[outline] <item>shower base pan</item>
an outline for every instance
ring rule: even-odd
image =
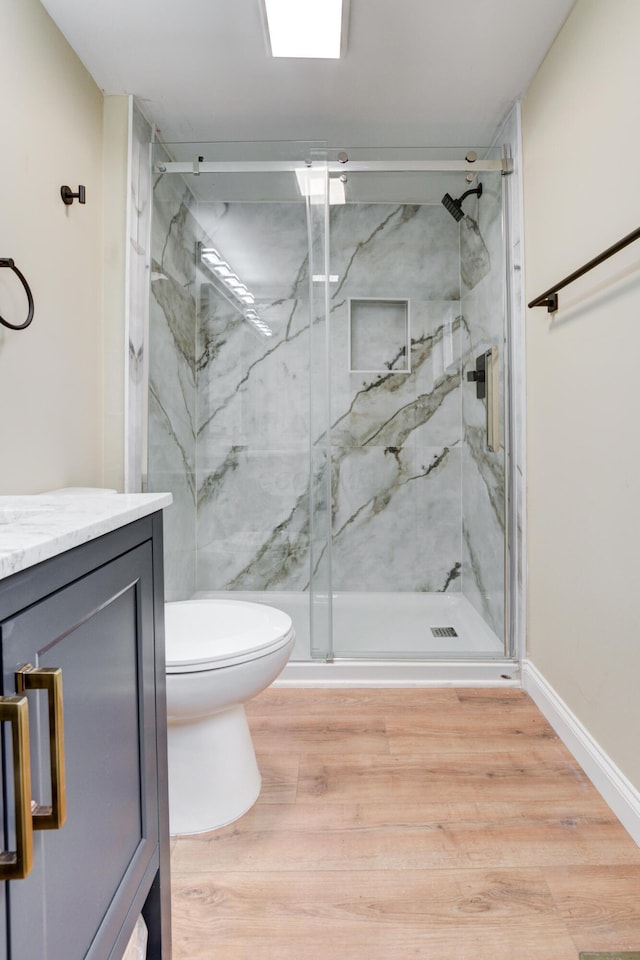
[[[462,594],[436,594],[413,592],[334,593],[332,607],[333,629],[333,651],[328,655],[333,659],[387,659],[392,660],[500,658],[504,656],[503,643]],[[266,603],[282,610],[291,616],[296,633],[296,644],[291,657],[291,662],[312,660],[309,619],[310,597],[308,593],[288,591],[225,591],[221,592],[198,592],[193,599],[212,597]],[[326,621],[321,598],[316,598],[316,623],[322,626]]]

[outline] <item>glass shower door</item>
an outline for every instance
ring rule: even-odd
[[[313,151],[309,158],[311,165],[306,172],[307,195],[306,206],[308,228],[310,304],[309,372],[310,448],[310,496],[309,515],[310,537],[310,651],[312,659],[331,659],[333,631],[332,626],[331,501],[330,410],[330,328],[329,287],[329,180],[326,151]]]
[[[477,151],[484,159],[473,172],[433,162],[426,151],[365,152],[345,149],[346,203],[330,207],[331,274],[330,293],[333,640],[335,658],[436,659],[501,658],[505,652],[505,496],[504,365],[506,340],[502,176],[500,151]],[[446,193],[457,199],[468,189],[476,191],[464,201],[459,219],[442,202]]]
[[[423,659],[504,657],[506,500],[505,362],[507,357],[502,164],[499,150],[480,150],[473,166],[456,150],[328,151],[317,143],[171,144],[156,147],[150,308],[149,489],[170,489],[175,494],[166,537],[167,597],[227,595],[276,605],[291,614],[299,641],[292,659]]]
[[[167,598],[226,597],[273,604],[291,615],[298,638],[292,659],[330,656],[329,474],[327,396],[326,201],[327,166],[321,143],[204,143],[156,145],[154,160],[153,262],[151,274],[149,464],[150,489],[170,489],[174,494],[166,541]],[[313,191],[306,189],[309,170],[314,174]]]

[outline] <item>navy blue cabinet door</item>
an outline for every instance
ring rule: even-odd
[[[1,622],[4,694],[15,692],[15,672],[24,665],[62,668],[66,770],[67,820],[59,829],[34,831],[34,868],[27,878],[6,882],[7,958],[15,960],[105,960],[123,940],[145,880],[158,869],[158,825],[156,741],[153,564],[151,541],[147,541]],[[49,739],[46,694],[37,690],[28,692],[33,799],[42,804],[50,804]],[[12,795],[11,770],[5,765],[5,804]]]

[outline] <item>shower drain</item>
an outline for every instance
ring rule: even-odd
[[[458,635],[454,627],[450,626],[445,627],[432,627],[431,631],[434,637],[438,638],[453,637],[457,637]]]

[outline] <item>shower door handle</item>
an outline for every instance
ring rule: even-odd
[[[487,353],[483,352],[476,357],[474,370],[467,371],[467,381],[476,383],[476,399],[485,399],[486,395],[486,365]]]
[[[499,452],[500,448],[499,383],[498,346],[493,346],[486,354],[486,418],[487,448],[493,452]]]
[[[476,383],[476,398],[485,400],[486,414],[486,437],[487,449],[493,452],[499,452],[500,448],[499,385],[499,356],[498,347],[494,346],[476,357],[475,369],[467,372],[467,381]]]

